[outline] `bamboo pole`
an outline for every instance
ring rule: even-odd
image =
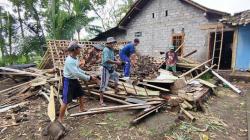
[[[218,78],[224,83],[229,86],[232,90],[239,94],[241,93],[241,90],[240,90],[236,87],[230,83],[225,79],[219,75],[219,74],[212,70],[211,70],[213,75],[214,75]],[[208,68],[208,66],[204,66],[207,68]]]

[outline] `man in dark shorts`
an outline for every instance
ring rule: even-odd
[[[80,63],[77,57],[80,53],[80,51],[81,47],[76,43],[71,43],[68,49],[69,54],[67,58],[66,58],[63,75],[64,75],[63,88],[63,94],[62,98],[63,102],[60,108],[59,120],[61,123],[64,117],[65,113],[65,112],[69,103],[71,103],[73,99],[78,99],[79,103],[79,109],[81,112],[84,111],[83,97],[84,93],[82,88],[78,80],[79,79],[86,81],[94,80],[94,81],[98,82],[97,78],[87,75],[84,71],[80,69],[79,64]]]

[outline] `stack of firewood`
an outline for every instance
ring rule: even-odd
[[[159,75],[158,71],[160,66],[160,64],[155,58],[147,56],[138,56],[136,60],[131,60],[134,61],[135,61],[135,65],[136,66],[132,67],[132,76],[134,76],[140,79],[151,79],[155,78]]]

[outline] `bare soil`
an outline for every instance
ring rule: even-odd
[[[205,104],[206,108],[206,112],[197,112],[189,111],[198,119],[192,123],[187,119],[182,122],[176,123],[175,121],[179,113],[163,110],[151,116],[136,126],[132,126],[130,123],[136,115],[136,112],[128,111],[100,114],[85,116],[71,118],[67,117],[64,123],[69,131],[67,135],[62,140],[145,140],[164,140],[181,139],[186,140],[190,139],[198,140],[202,137],[208,136],[210,140],[247,140],[247,127],[246,104],[246,100],[245,95],[240,96],[232,92],[231,90],[220,87],[218,89],[217,96],[211,96]],[[48,139],[41,134],[43,129],[49,122],[46,112],[47,110],[47,103],[43,97],[35,96],[28,100],[31,102],[27,105],[28,109],[26,111],[15,114],[12,110],[0,114],[0,124],[9,124],[13,123],[16,116],[21,116],[25,113],[28,117],[28,121],[21,122],[16,126],[11,126],[4,130],[0,126],[0,139],[7,140],[43,140]],[[87,109],[95,107],[99,107],[98,100],[86,99],[85,104]],[[11,85],[15,85],[15,82],[0,83],[0,89],[5,89]],[[245,84],[240,86],[246,94],[250,94],[248,88],[250,85]],[[78,108],[77,107],[69,111],[70,113],[77,112]],[[117,104],[110,103],[108,105],[115,105]],[[11,115],[11,119],[7,117]]]

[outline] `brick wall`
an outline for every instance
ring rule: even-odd
[[[142,11],[138,13],[136,17],[132,19],[130,23],[126,26],[127,32],[125,38],[130,41],[135,38],[135,32],[142,32],[142,36],[138,37],[141,41],[140,45],[138,46],[138,50],[145,55],[158,56],[159,52],[168,50],[168,46],[172,41],[172,29],[174,29],[174,33],[181,33],[182,28],[184,28],[185,40],[184,55],[196,49],[199,51],[190,57],[193,59],[199,61],[203,61],[207,59],[207,53],[208,49],[207,45],[208,39],[206,30],[200,30],[199,28],[201,24],[205,24],[211,22],[204,16],[204,12],[190,5],[183,3],[178,0],[151,0],[142,10]],[[168,16],[165,16],[165,11],[168,10]],[[152,18],[152,13],[154,13],[155,18]],[[117,36],[118,40],[121,36]],[[124,36],[121,37],[124,38]]]

